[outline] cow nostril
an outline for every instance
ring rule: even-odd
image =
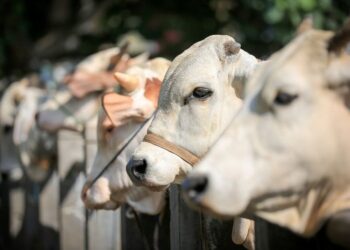
[[[87,195],[85,191],[83,194],[82,192],[81,198],[83,202],[85,202],[87,197]]]
[[[127,171],[129,175],[132,179],[134,181],[138,181],[142,180],[146,173],[147,167],[147,161],[144,159],[139,159],[141,160],[136,159],[132,159],[128,164],[127,167]]]
[[[198,197],[200,194],[204,193],[207,188],[208,184],[208,178],[205,176],[194,176],[196,177],[191,177],[186,179],[183,183],[182,185],[182,189],[186,192],[189,197],[193,199],[194,198]]]
[[[39,113],[36,113],[34,119],[35,117],[35,121],[38,122],[39,120]]]
[[[146,160],[142,159],[143,160],[135,160],[133,163],[133,170],[135,174],[140,175],[144,175],[146,172],[147,164]]]
[[[81,198],[83,202],[85,202],[87,198],[87,194],[89,187],[88,189],[88,185],[84,185],[82,190],[81,193]]]

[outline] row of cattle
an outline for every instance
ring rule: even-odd
[[[315,234],[325,224],[330,240],[349,248],[350,217],[346,210],[350,208],[350,161],[347,147],[350,140],[346,124],[350,118],[348,108],[349,101],[350,63],[349,47],[350,33],[349,21],[338,32],[316,30],[304,24],[295,38],[267,61],[261,61],[248,53],[230,36],[214,35],[194,44],[171,62],[163,58],[149,59],[143,55],[133,59],[125,52],[125,48],[115,48],[100,52],[79,63],[72,75],[62,74],[55,91],[25,79],[11,85],[4,95],[1,104],[1,125],[14,127],[13,138],[19,150],[20,157],[25,166],[37,166],[27,171],[39,179],[55,152],[55,133],[61,129],[97,132],[98,151],[81,195],[84,205],[90,209],[116,209],[126,202],[141,213],[158,214],[165,206],[165,190],[173,183],[182,183],[185,198],[191,205],[211,214],[235,219],[231,237],[236,244],[242,244],[249,249],[254,249],[254,220],[257,216],[307,237]],[[90,121],[96,126],[84,126]]]

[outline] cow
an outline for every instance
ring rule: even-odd
[[[67,129],[75,131],[82,131],[86,123],[91,119],[95,119],[97,124],[97,116],[99,105],[99,100],[100,92],[108,88],[112,88],[116,85],[113,76],[113,72],[108,72],[108,70],[118,69],[123,70],[131,65],[130,60],[127,54],[120,55],[121,51],[118,47],[100,51],[88,57],[78,64],[73,74],[66,76],[63,83],[58,83],[57,90],[52,94],[50,94],[48,100],[41,105],[37,114],[37,119],[39,127],[44,130],[52,133],[56,132],[60,129]],[[121,56],[118,64],[113,66],[113,58],[119,55]]]
[[[126,202],[137,211],[151,215],[158,214],[162,209],[165,203],[164,192],[153,192],[143,187],[135,187],[129,178],[126,172],[126,165],[136,147],[142,140],[147,130],[149,124],[149,120],[157,106],[159,91],[164,75],[170,64],[168,60],[161,58],[156,58],[149,61],[143,66],[129,68],[125,73],[116,72],[115,76],[122,89],[122,94],[114,92],[108,92],[102,96],[102,103],[103,109],[100,110],[99,115],[97,132],[98,136],[98,151],[93,164],[91,172],[82,191],[82,198],[87,208],[94,209],[116,209]],[[122,151],[105,172],[100,176],[105,166],[114,156],[118,151]],[[134,134],[136,134],[126,148],[122,148]],[[143,122],[145,124],[140,131],[138,131]]]
[[[99,98],[101,93],[107,89],[113,88],[117,85],[112,72],[116,71],[123,72],[131,67],[145,64],[148,58],[147,53],[131,58],[126,52],[126,47],[124,48],[115,47],[100,51],[87,57],[78,64],[72,74],[67,76],[63,79],[63,83],[58,83],[57,90],[52,94],[50,94],[46,102],[41,105],[37,114],[37,119],[39,127],[46,131],[53,133],[61,129],[66,129],[81,132],[84,128],[84,124],[93,119],[97,125],[97,116],[99,105]]]
[[[21,103],[25,98],[26,100],[27,90],[31,88],[40,88],[40,82],[39,78],[37,74],[30,74],[17,81],[11,83],[9,87],[5,91],[2,97],[0,105],[0,123],[1,131],[0,129],[1,145],[0,149],[1,155],[1,160],[0,169],[4,172],[8,172],[18,167],[20,163],[17,158],[16,149],[14,142],[12,137],[16,121],[18,115],[21,111]]]
[[[113,77],[113,73],[109,73],[107,69],[114,70],[122,70],[135,64],[142,63],[146,60],[143,55],[135,58],[131,58],[121,49],[116,47],[98,52],[88,57],[78,64],[73,74],[64,78],[67,71],[64,65],[60,63],[54,66],[53,70],[52,79],[47,79],[47,74],[42,73],[40,80],[35,74],[24,78],[20,81],[12,84],[6,92],[2,102],[2,121],[5,127],[13,127],[13,139],[22,167],[24,167],[26,173],[32,180],[39,181],[44,179],[52,168],[50,167],[55,160],[56,150],[56,135],[54,132],[65,128],[78,131],[82,131],[86,124],[91,119],[95,119],[97,124],[97,114],[99,91],[115,85],[115,81]],[[53,91],[52,87],[52,82],[57,83],[57,91]],[[68,88],[64,84],[64,80],[68,84]]]
[[[260,216],[268,221],[287,228],[303,236],[313,236],[328,218],[350,208],[350,155],[347,151],[350,146],[349,126],[350,122],[349,104],[350,62],[349,44],[350,36],[350,21],[337,33],[327,31],[311,29],[300,34],[281,50],[273,55],[270,60],[253,74],[246,87],[244,104],[227,129],[205,157],[183,183],[183,188],[190,203],[211,213],[223,216]],[[343,235],[349,247],[349,230],[344,230]],[[349,223],[349,216],[341,218]]]
[[[213,35],[193,45],[175,58],[168,71],[161,89],[158,109],[148,131],[146,138],[135,151],[127,168],[130,178],[138,185],[142,185],[154,190],[164,190],[173,182],[178,183],[190,172],[196,161],[204,155],[226,127],[241,105],[242,101],[242,95],[241,91],[244,83],[249,76],[255,69],[259,63],[257,59],[240,48],[240,44],[235,41],[232,37],[223,35]],[[240,227],[245,233],[233,236],[235,242],[240,244],[245,240],[250,222],[245,221],[245,227]],[[237,221],[236,226],[242,223]]]
[[[17,114],[14,122],[13,137],[13,141],[16,146],[18,155],[22,165],[25,169],[26,174],[33,180],[40,181],[46,178],[51,169],[50,166],[56,159],[56,136],[41,130],[37,126],[35,116],[42,101],[47,92],[44,89],[36,87],[28,87],[25,91],[22,99],[19,105]]]

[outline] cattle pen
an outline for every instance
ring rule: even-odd
[[[96,139],[92,135],[62,130],[58,136],[58,161],[44,180],[39,182],[31,179],[25,172],[26,168],[20,167],[20,160],[2,156],[2,162],[10,162],[17,169],[13,175],[3,174],[1,181],[1,249],[33,249],[40,250],[57,249],[68,250],[72,249],[97,250],[103,249],[120,250],[124,249],[131,250],[160,250],[164,249],[179,250],[207,250],[246,249],[242,246],[234,245],[231,239],[232,221],[221,221],[191,210],[184,202],[178,187],[174,184],[167,193],[168,204],[160,216],[153,216],[138,214],[127,205],[116,211],[101,211],[93,212],[86,209],[80,198],[80,193],[89,165],[96,150]],[[281,249],[337,249],[326,241],[323,232],[311,239],[305,239],[297,236],[286,230],[263,221],[259,220],[256,226],[256,249],[262,250]],[[6,139],[6,132],[2,138],[6,145],[11,145],[11,140]]]
[[[350,0],[124,0],[0,0],[0,250],[350,250],[350,46]]]

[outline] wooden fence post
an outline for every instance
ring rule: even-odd
[[[180,189],[178,185],[172,185],[170,188],[170,197],[171,229],[170,227],[171,235],[171,250],[198,250],[241,250],[246,249],[242,246],[234,245],[231,238],[232,228],[232,221],[223,221],[215,219],[189,208],[182,198]]]
[[[84,183],[85,178],[84,173],[84,153],[83,149],[84,143],[82,136],[76,132],[65,130],[58,131],[58,171],[60,179],[60,243],[61,249],[83,249],[87,250],[85,242],[85,209],[83,204],[80,199],[80,192]]]
[[[180,194],[180,190],[178,185],[172,185],[169,190],[170,214],[170,234],[171,250],[199,250],[204,249],[203,241],[202,228],[201,214],[196,212],[188,207],[184,202]]]
[[[95,211],[91,213],[86,213],[86,225],[85,223],[87,245],[89,250],[121,250],[121,227],[120,208],[116,211]],[[97,151],[97,130],[96,126],[97,122],[94,118],[86,124],[85,129],[84,137],[85,145],[84,149],[85,155],[85,175],[87,175],[91,170]]]

